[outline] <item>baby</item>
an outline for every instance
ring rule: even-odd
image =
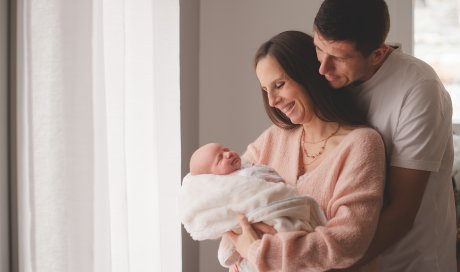
[[[232,175],[253,176],[261,178],[266,181],[271,182],[284,182],[283,180],[274,169],[265,165],[258,165],[242,164],[240,156],[234,151],[218,143],[210,143],[205,145],[204,145],[195,151],[191,157],[190,164],[190,174],[193,175],[205,174],[228,175]]]
[[[230,230],[239,231],[237,216],[242,213],[248,218],[249,222],[263,222],[274,227],[278,231],[288,231],[299,230],[312,231],[316,226],[325,224],[326,220],[324,215],[316,201],[312,198],[305,196],[300,196],[295,188],[286,184],[273,168],[265,165],[257,165],[243,164],[239,155],[223,145],[215,143],[209,143],[196,150],[191,157],[190,164],[190,174],[184,177],[179,198],[179,211],[185,228],[195,240],[217,239]],[[225,235],[220,244],[218,252],[218,259],[223,267],[229,267],[238,261],[240,256]],[[255,271],[245,261],[239,264],[240,271]]]

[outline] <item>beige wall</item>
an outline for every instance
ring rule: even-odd
[[[198,115],[199,105],[198,78],[199,26],[199,0],[180,0],[180,65],[181,111],[181,138],[182,178],[188,171],[188,159],[198,144]],[[199,243],[191,239],[182,227],[182,262],[183,271],[192,272],[199,272]]]
[[[183,142],[183,174],[188,171],[187,164],[192,150],[199,145],[212,141],[221,142],[242,153],[248,144],[256,138],[270,123],[265,114],[252,64],[253,55],[260,44],[274,35],[285,30],[299,30],[311,33],[313,19],[322,0],[288,0],[284,1],[274,0],[182,0],[181,5],[181,19],[187,18],[187,24],[181,24],[181,49],[181,64],[182,125]],[[392,18],[392,27],[388,41],[401,43],[405,52],[412,52],[412,1],[387,0]],[[227,271],[220,267],[217,261],[217,241],[199,242],[199,271],[204,272]],[[184,259],[192,259],[196,257],[195,247],[184,248]],[[196,266],[189,269],[184,265],[184,271],[196,271]],[[200,25],[195,30],[197,21]]]
[[[200,85],[199,94],[199,143],[203,144],[211,141],[220,142],[225,144],[241,153],[270,123],[265,114],[261,99],[257,80],[252,65],[253,55],[260,44],[279,32],[286,30],[298,30],[310,32],[315,13],[320,4],[321,0],[291,0],[287,1],[271,0],[235,0],[231,1],[221,0],[201,0],[200,17],[200,68],[199,81]],[[200,272],[207,272],[227,271],[219,265],[216,257],[218,242],[214,241],[200,242]]]

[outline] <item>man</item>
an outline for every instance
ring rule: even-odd
[[[456,237],[455,210],[451,180],[451,173],[453,158],[452,135],[452,107],[450,98],[433,69],[423,62],[384,43],[390,27],[388,8],[384,0],[324,0],[315,18],[313,32],[318,59],[321,63],[319,72],[325,77],[334,88],[344,88],[355,95],[358,103],[367,113],[371,125],[378,129],[384,138],[388,162],[386,203],[381,215],[375,237],[363,259],[355,267],[379,255],[379,271],[456,271],[455,247]]]

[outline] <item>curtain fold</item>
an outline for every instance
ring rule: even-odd
[[[86,0],[72,1],[50,0],[19,0],[17,11],[17,113],[17,172],[18,262],[20,272],[105,271],[181,271],[180,224],[175,213],[175,196],[180,185],[179,56],[179,5],[177,0]]]
[[[8,158],[9,154],[8,135],[9,131],[8,126],[8,65],[8,2],[5,0],[0,0],[0,126],[3,128],[0,133],[0,271],[10,271],[9,236],[10,238],[9,217],[9,187]]]

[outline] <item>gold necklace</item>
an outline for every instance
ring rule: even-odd
[[[331,134],[325,138],[319,141],[315,142],[309,142],[305,141],[305,130],[302,131],[301,141],[301,145],[304,155],[308,158],[313,160],[308,163],[304,163],[307,165],[311,164],[312,163],[321,155],[322,155],[326,147],[328,141],[332,136],[336,135],[339,130],[340,126],[340,124],[339,124],[336,130]],[[309,154],[306,148],[305,147],[305,143],[313,144],[317,144],[321,142],[324,142],[322,146],[320,147],[320,151],[319,151],[315,154]]]

